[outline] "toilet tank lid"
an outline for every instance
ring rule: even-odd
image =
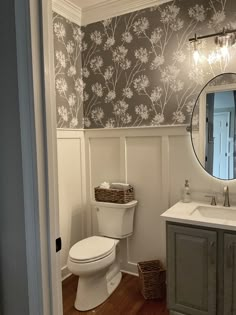
[[[94,206],[101,207],[118,208],[122,209],[131,208],[137,205],[138,201],[137,200],[133,200],[127,203],[123,204],[113,203],[107,202],[103,202],[92,200],[91,203]]]
[[[70,259],[71,258],[75,260],[82,261],[84,261],[89,260],[97,258],[101,258],[105,256],[110,252],[112,252],[116,244],[115,240],[109,238],[97,236],[93,236],[82,240],[73,245],[69,252]]]

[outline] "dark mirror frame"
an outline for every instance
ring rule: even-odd
[[[190,124],[191,125],[186,128],[189,133],[190,131],[191,141],[192,147],[195,155],[199,163],[206,173],[213,177],[223,181],[227,180],[234,180],[236,179],[235,172],[234,173],[234,178],[229,178],[231,179],[217,177],[213,175],[207,170],[206,169],[203,164],[202,164],[196,151],[193,139],[193,130],[196,128],[193,126],[194,112],[195,110],[197,105],[199,105],[199,110],[200,108],[199,100],[204,90],[212,81],[221,76],[226,74],[227,75],[235,75],[236,77],[236,73],[224,72],[226,73],[222,73],[214,77],[206,83],[202,89],[201,90],[196,99],[195,104],[192,111]],[[236,142],[235,144],[236,139],[234,137],[234,150],[236,150]],[[199,126],[200,122],[200,117],[199,115],[198,127],[200,130]],[[212,138],[213,136],[213,124],[212,126]],[[236,110],[235,112],[235,117],[236,117]],[[235,118],[235,122],[236,122],[236,118]],[[235,156],[233,156],[234,158],[235,160]],[[236,164],[234,167],[236,168]],[[236,86],[236,81],[235,84]],[[209,136],[209,131],[208,134]]]

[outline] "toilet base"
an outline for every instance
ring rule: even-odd
[[[90,310],[98,306],[107,300],[108,298],[114,291],[118,286],[121,280],[122,276],[121,272],[117,272],[108,282],[106,278],[106,273],[101,273],[98,275],[84,278],[82,277],[79,278],[77,291],[76,298],[74,306],[77,310],[81,311],[85,311]]]
[[[121,281],[122,277],[122,276],[121,272],[118,272],[107,284],[108,291],[109,295],[110,296],[118,286]]]

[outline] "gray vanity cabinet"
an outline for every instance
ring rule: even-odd
[[[167,224],[167,269],[168,305],[171,314],[206,315],[216,315],[216,294],[217,254],[217,232],[215,231],[172,224]]]
[[[232,231],[226,231],[219,229],[203,228],[196,226],[187,226],[183,224],[173,223],[167,222],[167,299],[170,315],[236,315],[236,232]]]
[[[236,315],[236,236],[235,234],[225,233],[224,236],[224,268],[223,266],[224,272],[223,270],[224,278],[224,292],[223,296],[224,304],[223,302],[224,308],[224,310],[223,315]]]

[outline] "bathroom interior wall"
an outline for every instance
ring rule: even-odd
[[[231,200],[236,202],[236,188],[233,181],[220,181],[208,175],[199,164],[193,152],[190,137],[184,126],[177,127],[122,129],[112,129],[88,130],[84,131],[86,170],[87,212],[87,230],[85,235],[96,235],[98,230],[95,208],[89,205],[94,198],[94,188],[103,181],[126,181],[135,187],[135,196],[138,201],[138,205],[135,213],[134,234],[127,240],[121,241],[122,269],[126,272],[137,274],[137,262],[152,259],[158,258],[165,262],[165,223],[159,216],[169,207],[181,199],[185,179],[189,179],[193,197],[210,203],[209,199],[205,196],[216,192],[220,205],[223,198],[223,185],[228,184],[230,188]]]
[[[67,261],[69,250],[75,243],[84,238],[86,222],[85,217],[84,196],[85,192],[84,181],[84,160],[83,149],[84,145],[83,141],[84,137],[83,131],[75,130],[76,131],[58,130],[57,135],[58,172],[59,204],[59,213],[60,233],[62,241],[62,249],[60,254],[61,264],[62,278],[65,278],[69,273],[67,267]]]
[[[67,128],[78,129],[82,127],[83,113],[83,86],[81,70],[81,64],[82,38],[81,27],[60,15],[54,12],[53,13],[54,50],[55,78],[56,104],[57,120],[57,128]]]
[[[85,207],[83,203],[84,194],[83,177],[83,143],[84,135],[81,129],[83,117],[83,106],[82,101],[83,85],[81,73],[81,60],[82,38],[81,27],[68,19],[53,11],[54,53],[55,75],[56,109],[57,115],[57,144],[58,166],[59,209],[59,215],[60,233],[62,241],[62,249],[60,254],[62,279],[66,278],[69,274],[67,267],[67,261],[69,250],[74,243],[84,238],[86,223],[84,217]]]
[[[150,128],[133,129],[99,130],[90,130],[85,132],[86,159],[89,163],[87,171],[89,191],[88,200],[94,199],[93,188],[103,181],[125,181],[134,186],[136,198],[139,202],[135,212],[134,233],[127,241],[121,241],[122,257],[122,269],[127,272],[137,274],[137,262],[152,259],[160,259],[165,263],[165,223],[160,216],[166,209],[181,199],[185,179],[189,179],[193,198],[197,198],[210,204],[210,199],[204,195],[216,193],[220,205],[223,198],[223,185],[228,184],[230,189],[231,201],[236,201],[236,188],[233,181],[220,181],[208,175],[199,164],[193,152],[189,133],[182,127]],[[91,207],[88,216],[91,235],[97,233],[97,223],[95,209]]]
[[[66,266],[66,262],[69,249],[74,243],[85,237],[97,234],[97,224],[95,208],[91,206],[91,202],[94,198],[94,188],[103,181],[126,181],[135,187],[135,198],[139,201],[135,212],[134,233],[128,240],[121,241],[122,271],[137,274],[137,262],[157,258],[165,262],[165,223],[160,216],[165,210],[181,199],[185,179],[189,179],[193,197],[210,203],[210,199],[205,196],[216,192],[219,204],[222,204],[223,196],[223,185],[229,185],[231,201],[236,203],[236,189],[234,181],[220,181],[207,174],[199,164],[194,154],[191,143],[190,135],[186,130],[184,126],[175,127],[116,129],[109,130],[105,129],[80,131],[74,130],[58,130],[59,185],[61,228],[61,233],[63,242],[62,259],[62,277],[69,275]]]
[[[216,60],[211,53],[217,49],[213,38],[204,39],[198,46],[199,52],[205,55],[196,66],[192,59],[193,48],[188,41],[196,32],[198,36],[222,31],[223,27],[235,29],[235,2],[228,0],[214,0],[210,1],[200,0],[176,0],[157,6],[87,25],[81,29],[84,33],[82,58],[84,89],[84,122],[85,128],[101,128],[170,125],[189,124],[192,109],[198,94],[202,88],[212,77],[223,72],[235,72],[235,49],[231,49],[232,59]]]
[[[94,208],[89,205],[93,197],[94,187],[105,181],[126,181],[135,187],[136,198],[139,203],[135,213],[134,234],[126,241],[121,241],[122,263],[122,269],[127,272],[137,273],[136,262],[157,258],[165,261],[165,224],[159,215],[180,199],[185,178],[189,179],[193,196],[208,201],[204,195],[216,192],[221,203],[222,193],[224,183],[230,186],[231,198],[235,198],[235,189],[233,181],[228,182],[220,181],[207,175],[197,161],[192,150],[190,137],[184,128],[189,119],[194,100],[190,97],[186,99],[183,107],[179,107],[177,99],[170,98],[168,104],[165,108],[168,114],[162,122],[159,110],[155,121],[154,112],[149,111],[151,104],[147,103],[144,89],[135,90],[136,98],[125,98],[125,103],[120,103],[115,108],[115,103],[109,102],[105,100],[107,85],[103,90],[105,70],[113,63],[112,47],[108,52],[103,49],[107,34],[102,34],[102,39],[96,31],[102,31],[103,23],[99,22],[83,27],[85,48],[87,43],[93,53],[88,61],[90,76],[84,77],[85,91],[91,97],[84,102],[85,116],[85,131],[75,130],[66,119],[63,126],[67,129],[58,129],[59,188],[60,196],[60,216],[62,236],[64,247],[62,254],[62,275],[67,276],[66,261],[70,246],[77,241],[83,238],[97,233],[97,224]],[[193,1],[178,0],[161,6],[161,11],[157,8],[144,10],[122,17],[119,26],[126,19],[133,16],[141,35],[134,34],[134,24],[130,29],[133,36],[132,48],[127,51],[127,57],[136,49],[140,51],[134,57],[146,71],[138,73],[136,79],[141,77],[136,83],[144,84],[145,74],[149,82],[146,91],[150,97],[153,90],[158,88],[160,78],[167,78],[161,84],[170,90],[177,87],[182,81],[184,74],[180,74],[184,68],[194,74],[192,79],[199,80],[192,85],[194,97],[209,78],[221,71],[233,72],[235,65],[229,64],[222,70],[217,63],[211,67],[213,72],[204,72],[201,68],[195,69],[186,67],[188,55],[184,49],[185,59],[180,50],[177,60],[173,61],[172,57],[165,53],[158,57],[164,57],[166,64],[160,64],[155,71],[150,69],[151,59],[144,63],[152,34],[158,25],[153,28],[153,18],[149,19],[150,15],[162,14],[170,19],[172,14],[176,14],[171,27],[180,22],[178,18],[193,29],[208,33],[212,30],[213,21],[220,22],[214,27],[231,24],[233,8],[233,3],[229,1],[212,1],[217,11],[222,13],[222,20],[218,21],[220,15],[214,16],[212,8],[202,0],[197,4]],[[183,126],[149,128],[137,128],[145,125],[173,124],[174,112],[177,118],[175,122]],[[133,117],[131,124],[117,124],[123,120],[115,114],[115,109],[125,117],[129,114]],[[149,20],[148,37],[144,41],[142,28],[145,27],[145,18]],[[111,126],[123,128],[108,129],[103,128],[111,117],[117,123]],[[171,52],[176,51],[175,46],[179,48],[176,35],[171,38]],[[118,48],[130,44],[125,42],[121,43],[119,37],[117,51],[117,56],[126,50]],[[95,62],[100,55],[103,60],[103,65],[99,68]],[[191,33],[189,29],[185,32],[183,26],[184,38],[186,42]],[[185,95],[186,88],[185,83],[179,93]],[[96,98],[94,105],[89,110],[88,102],[94,102]],[[115,34],[122,36],[118,26]],[[152,98],[158,100],[158,93],[154,93]],[[118,84],[116,88],[122,91],[123,87]],[[91,61],[96,58],[92,64],[95,70],[91,69]],[[137,127],[128,129],[124,126],[132,126]],[[67,118],[65,114],[57,119]],[[142,103],[143,107],[135,108]],[[66,114],[70,107],[68,103]],[[101,39],[103,44],[98,44]],[[90,113],[88,118],[85,113]],[[174,7],[168,7],[171,3]]]

